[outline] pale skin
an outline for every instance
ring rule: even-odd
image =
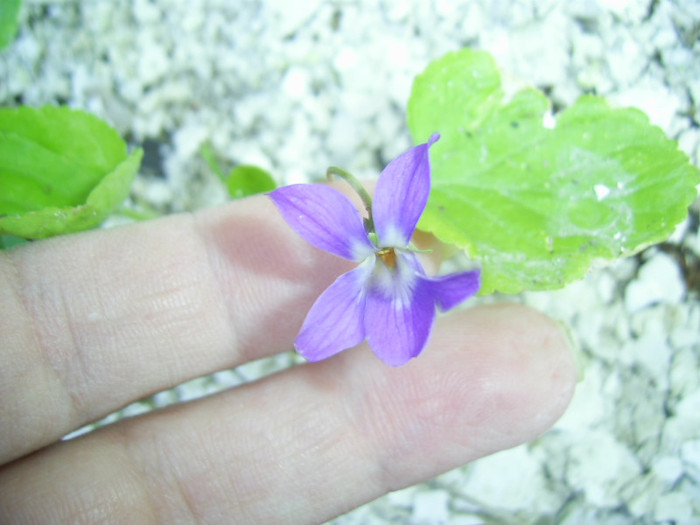
[[[268,198],[260,196],[192,215],[178,215],[130,226],[65,236],[0,253],[0,469],[0,514],[11,523],[320,523],[391,491],[418,483],[491,453],[537,438],[555,422],[570,401],[576,378],[575,362],[565,336],[554,322],[529,308],[512,304],[476,307],[440,316],[424,354],[399,369],[384,365],[364,344],[320,363],[304,365],[211,397],[120,422],[71,441],[60,442],[62,436],[133,401],[197,377],[290,349],[305,315],[315,298],[351,264],[309,246],[286,225]]]

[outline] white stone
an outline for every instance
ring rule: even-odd
[[[644,50],[638,42],[628,37],[621,30],[613,40],[607,42],[606,51],[606,57],[608,64],[608,72],[615,84],[624,89],[629,86],[633,86],[630,97],[634,97],[636,93],[635,89],[639,89],[639,95],[635,98],[647,107],[649,103],[649,92],[644,89],[645,86],[640,86],[639,78],[646,64]],[[637,105],[635,101],[619,103],[619,93],[628,93],[627,89],[609,94],[608,96],[615,105],[626,106]]]
[[[337,160],[337,164],[344,166],[349,170],[352,166],[352,159],[361,139],[360,134],[356,122],[348,112],[344,111],[340,111],[334,117],[329,130],[325,141],[325,145]]]
[[[669,255],[662,252],[658,252],[640,268],[638,278],[630,283],[625,291],[625,304],[629,312],[635,312],[655,303],[675,303],[681,300],[685,293],[685,287],[676,261]]]
[[[174,390],[169,390],[156,393],[153,397],[153,402],[156,407],[163,407],[168,406],[174,403],[178,400],[177,396]]]
[[[393,22],[402,22],[406,20],[410,14],[411,3],[407,1],[403,1],[399,2],[387,2],[382,6],[387,18]]]
[[[183,126],[178,129],[173,138],[173,143],[175,147],[175,154],[184,159],[190,158],[197,154],[201,149],[202,145],[209,135],[209,126],[203,123],[194,121]]]
[[[576,434],[584,431],[589,428],[598,426],[603,423],[615,410],[614,398],[606,394],[603,390],[607,372],[598,360],[585,366],[582,377],[576,387],[573,399],[562,417],[556,424],[555,428]]]
[[[668,332],[662,317],[658,311],[658,307],[652,307],[637,313],[635,317],[642,317],[641,328],[642,331],[637,338],[627,340],[620,350],[620,356],[626,364],[642,364],[663,390],[668,389],[668,377],[672,350],[668,343]]]
[[[485,36],[483,46],[493,53],[499,63],[508,66],[504,70],[529,83],[535,83],[541,85],[556,85],[563,75],[564,70],[563,65],[567,60],[565,25],[559,9],[552,9],[546,18],[512,29],[503,28],[503,30]],[[542,68],[537,64],[546,62],[550,65],[546,68]]]
[[[688,498],[684,493],[676,492],[672,492],[661,496],[657,503],[654,514],[654,519],[658,522],[693,523],[689,521],[693,515],[693,511],[691,503]]]
[[[143,85],[147,85],[152,84],[165,75],[170,66],[168,56],[166,51],[162,44],[157,41],[154,36],[145,36],[140,38],[139,44],[141,51],[139,56],[138,71],[139,78]]]
[[[588,20],[599,18],[601,11],[601,7],[598,2],[598,0],[581,0],[576,2],[572,2],[567,6],[569,14],[583,20],[590,19]]]
[[[650,122],[668,132],[671,127],[673,118],[677,115],[683,105],[682,101],[678,97],[659,81],[656,85],[645,85],[635,84],[626,89],[608,97],[609,101],[616,106],[638,107],[649,116]],[[629,55],[623,54],[620,58],[620,63],[639,63],[639,61],[630,60]],[[638,76],[633,72],[629,74],[631,81]]]
[[[644,2],[640,2],[637,0],[598,0],[598,2],[604,9],[612,11],[620,18],[627,18],[632,17],[633,20],[641,20],[646,14],[647,6]]]
[[[267,154],[262,149],[256,141],[247,139],[238,141],[222,152],[225,158],[229,159],[237,164],[243,164],[254,165],[262,168],[274,173],[274,169]],[[218,141],[212,140],[216,147]]]
[[[582,488],[588,502],[593,505],[603,507],[614,507],[622,503],[620,490],[640,473],[641,467],[634,455],[630,450],[619,442],[608,432],[600,430],[584,432],[580,436],[580,441],[574,443],[571,450],[569,467],[567,473],[567,479],[572,487]]]
[[[291,100],[302,101],[310,95],[310,77],[307,71],[300,67],[292,67],[287,72],[282,82],[282,90]]]
[[[468,478],[463,488],[468,495],[483,506],[505,509],[510,513],[523,510],[536,514],[552,512],[556,506],[556,502],[545,490],[545,479],[539,463],[535,459],[526,446],[519,446],[478,460],[469,467]],[[524,479],[528,479],[527,483],[522,483]]]
[[[121,410],[121,417],[130,417],[142,414],[150,411],[152,407],[148,404],[143,402],[136,402],[127,406]]]
[[[417,493],[414,498],[412,515],[410,521],[410,525],[446,525],[449,523],[450,515],[448,507],[449,499],[449,494],[443,490],[430,490]]]
[[[133,7],[132,7],[134,16],[139,23],[144,24],[150,24],[160,22],[163,13],[158,9],[157,4],[146,0],[132,0]]]
[[[626,486],[622,488],[621,492],[623,496],[630,513],[637,518],[642,518],[653,513],[659,498],[663,492],[664,485],[654,473],[648,473],[635,478]]]
[[[664,428],[664,441],[669,450],[674,452],[680,449],[681,445],[688,440],[697,438],[700,427],[700,387],[685,396],[678,403],[673,411],[673,415],[668,419]],[[690,370],[689,373],[694,374],[697,379],[697,370]]]
[[[604,270],[597,273],[596,287],[600,300],[606,304],[612,302],[615,298],[615,294],[617,290],[617,282],[611,273],[607,270]]]
[[[233,370],[222,370],[224,371],[215,372],[212,376],[213,381],[220,387],[223,389],[232,387],[240,385],[243,379]]]
[[[302,26],[319,8],[323,0],[309,0],[302,2],[293,2],[285,0],[266,0],[263,5],[269,15],[274,28],[279,32],[279,36],[283,37],[290,36]]]
[[[12,50],[22,62],[29,63],[37,61],[41,55],[42,49],[40,42],[28,35],[23,35],[21,32],[16,38],[12,45]]]
[[[699,438],[694,440],[685,442],[681,447],[681,457],[688,474],[695,479],[696,483],[700,484],[700,429],[698,429],[698,434]]]
[[[93,431],[93,430],[98,427],[94,424],[90,424],[84,426],[69,433],[62,437],[60,441],[67,441],[81,436],[89,433]]]
[[[680,459],[675,456],[660,456],[655,459],[651,467],[653,471],[659,479],[666,483],[669,486],[673,485],[681,476],[683,473],[683,465]]]
[[[700,302],[694,304],[690,304],[683,308],[678,308],[674,310],[674,315],[673,324],[670,329],[670,341],[675,348],[690,347],[700,345],[700,330],[697,329],[700,325]]]
[[[685,398],[700,388],[697,371],[700,369],[700,355],[691,347],[677,348],[674,353],[670,373],[670,382],[671,394],[676,398]]]
[[[418,491],[418,487],[407,487],[407,488],[391,492],[387,496],[387,498],[394,506],[407,509],[411,509],[412,508],[415,496]]]
[[[678,138],[678,143],[679,149],[687,154],[693,164],[697,165],[700,153],[700,130],[693,128],[683,130]],[[698,88],[698,95],[700,95],[700,88]]]
[[[200,377],[179,385],[174,389],[178,395],[179,401],[183,402],[193,400],[218,391],[221,389],[208,377]]]

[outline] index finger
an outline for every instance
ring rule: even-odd
[[[319,293],[350,266],[346,262],[314,248],[292,234],[267,197],[256,197],[192,215],[180,215],[124,227],[69,236],[38,242],[0,255],[0,429],[0,462],[5,462],[38,448],[130,402],[195,377],[289,349],[306,311]]]

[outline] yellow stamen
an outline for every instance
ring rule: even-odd
[[[387,248],[383,248],[377,251],[376,254],[383,262],[389,269],[393,270],[395,266],[396,262],[396,254],[393,248],[389,247]]]

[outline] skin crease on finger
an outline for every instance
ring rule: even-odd
[[[440,318],[425,353],[400,369],[385,366],[364,346],[340,354],[323,362],[302,366],[216,396],[122,422],[71,442],[59,443],[16,462],[0,470],[0,515],[18,517],[17,521],[56,523],[122,522],[281,523],[312,523],[326,520],[392,490],[408,486],[492,452],[535,438],[552,425],[568,404],[576,378],[574,359],[564,336],[554,322],[527,308],[516,305],[496,305],[455,312]]]

